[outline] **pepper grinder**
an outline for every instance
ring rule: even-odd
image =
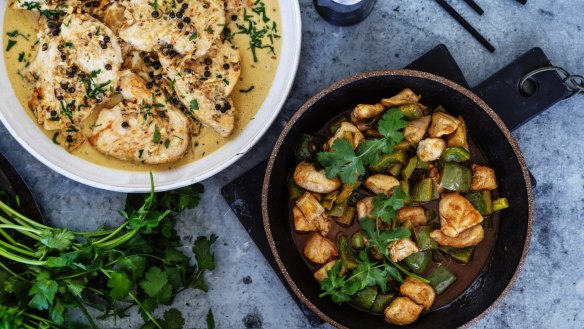
[[[314,0],[314,4],[317,11],[325,20],[334,25],[343,26],[348,26],[356,24],[364,20],[371,12],[376,0]]]

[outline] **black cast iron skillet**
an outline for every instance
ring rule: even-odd
[[[262,192],[262,211],[265,229],[271,249],[278,265],[288,283],[298,298],[323,319],[336,327],[363,328],[387,328],[392,326],[384,321],[383,316],[370,315],[349,306],[339,306],[327,298],[319,298],[320,289],[293,242],[289,215],[286,179],[296,163],[293,154],[301,134],[317,131],[329,120],[359,103],[377,103],[379,99],[392,96],[407,87],[422,95],[423,103],[431,107],[442,105],[455,115],[463,115],[473,140],[481,148],[498,176],[499,192],[510,200],[510,208],[501,214],[500,224],[492,256],[478,276],[467,290],[450,304],[422,316],[407,328],[453,328],[472,324],[489,311],[507,294],[520,271],[529,245],[533,215],[533,197],[529,174],[522,154],[515,140],[501,119],[477,96],[468,90],[446,79],[424,72],[409,70],[390,70],[369,72],[353,76],[334,84],[321,92],[305,103],[291,119],[280,135],[269,161]]]

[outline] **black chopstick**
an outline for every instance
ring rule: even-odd
[[[460,24],[478,41],[488,50],[493,53],[495,50],[494,46],[489,43],[485,38],[452,7],[444,0],[436,0],[437,3],[444,9]]]
[[[484,14],[484,10],[473,0],[464,0],[468,5],[480,15],[482,15]]]

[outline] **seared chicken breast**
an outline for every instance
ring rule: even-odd
[[[28,105],[34,113],[39,123],[47,130],[61,130],[66,137],[65,141],[67,149],[72,150],[84,141],[84,137],[81,132],[81,124],[90,114],[95,107],[109,97],[117,87],[122,60],[120,47],[114,34],[109,28],[89,15],[72,14],[65,17],[61,26],[59,35],[50,37],[45,33],[39,33],[39,47],[38,52],[27,72],[27,76],[35,81],[35,88]]]
[[[240,60],[239,53],[236,47],[228,42],[217,42],[208,52],[206,56],[199,57],[191,55],[180,58],[172,58],[162,55],[160,61],[167,74],[169,80],[173,82],[174,89],[191,116],[218,133],[221,137],[227,137],[233,132],[235,125],[235,115],[236,111],[229,96],[239,78],[240,72]]]
[[[157,0],[155,7],[151,2],[144,0],[128,0],[120,3],[125,6],[124,16],[126,20],[119,32],[120,37],[137,49],[144,51],[162,50],[166,49],[167,53],[184,55],[192,54],[198,57],[205,55],[216,40],[218,40],[225,24],[224,3],[220,0],[185,0],[181,3],[167,0]]]
[[[156,96],[146,88],[145,81],[132,72],[125,71],[122,76],[120,84],[124,101],[110,109],[101,109],[89,141],[96,149],[105,154],[119,159],[150,164],[157,164],[170,162],[180,159],[186,152],[190,143],[189,120],[181,111],[172,107],[164,102],[164,97]]]

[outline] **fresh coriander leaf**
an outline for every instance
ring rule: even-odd
[[[320,296],[321,298],[327,296],[331,296],[333,301],[339,304],[350,301],[352,296],[345,291],[344,291],[346,283],[343,277],[339,276],[340,271],[342,266],[341,262],[337,261],[331,269],[327,271],[327,278],[320,283],[321,288],[324,292]]]
[[[59,325],[60,325],[64,324],[65,320],[63,315],[65,311],[65,307],[60,303],[58,299],[57,298],[52,306],[49,311],[49,315],[52,321]]]
[[[113,289],[110,290],[109,295],[111,297],[115,300],[121,300],[127,297],[133,285],[127,274],[124,272],[112,272],[106,286]]]
[[[385,272],[395,280],[398,282],[402,283],[404,281],[398,269],[390,265],[386,264],[385,271]]]
[[[206,318],[207,325],[207,329],[215,329],[215,322],[213,314],[211,309],[210,308]]]
[[[8,42],[6,49],[6,52],[8,52],[16,45],[17,41],[15,40],[9,39]]]
[[[132,255],[128,256],[124,256],[117,262],[116,267],[118,270],[123,271],[131,274],[131,279],[135,281],[139,278],[142,277],[144,272],[146,268],[146,261],[145,257],[136,255]]]
[[[371,247],[377,248],[383,255],[388,256],[388,244],[397,240],[410,237],[411,233],[408,229],[401,227],[396,228],[390,231],[379,231],[375,220],[367,218],[365,218],[358,221],[362,231],[366,237],[368,241],[368,245]]]
[[[51,280],[50,273],[46,271],[42,271],[44,272],[39,273],[35,280],[33,285],[29,293],[29,296],[33,296],[29,304],[30,306],[39,310],[47,310],[53,303],[56,293],[58,289],[58,285],[56,281]]]
[[[361,282],[361,287],[360,285],[359,290],[369,286],[379,285],[383,293],[387,288],[387,275],[384,269],[383,269],[378,265],[374,262],[370,261],[366,251],[362,251],[360,254],[360,261],[355,271],[354,280],[357,280]]]
[[[203,290],[201,291],[208,292],[209,289],[208,286],[204,280],[204,277],[202,272],[199,272],[189,284],[189,288]]]
[[[192,209],[198,206],[200,199],[200,194],[202,194],[204,190],[204,186],[200,184],[196,184],[189,186],[166,192],[157,194],[157,198],[159,206],[169,209],[176,212],[181,211],[185,209]]]
[[[371,214],[378,217],[383,221],[388,224],[392,222],[396,217],[396,211],[403,207],[407,199],[407,195],[402,190],[401,186],[398,186],[393,189],[393,194],[389,197],[384,194],[378,194],[373,200],[373,209],[371,212]]]
[[[45,263],[47,267],[59,268],[62,267],[73,267],[77,258],[80,254],[77,252],[71,252],[67,253],[64,253],[57,257],[48,257]]]
[[[166,273],[162,271],[159,267],[153,266],[148,271],[145,276],[146,279],[139,284],[144,290],[147,295],[153,298],[155,298],[164,293],[164,289],[168,282],[168,277]]]
[[[355,155],[352,145],[346,139],[336,139],[333,143],[331,152],[319,152],[317,155],[317,160],[325,169],[326,175],[328,178],[332,178],[338,175],[345,184],[351,184],[356,182],[357,178],[365,173],[365,169],[361,158]]]
[[[200,271],[207,270],[211,270],[211,271],[215,269],[214,259],[214,255],[211,251],[211,246],[217,239],[216,235],[212,234],[209,238],[202,236],[198,237],[194,244],[193,249],[198,266]]]
[[[198,35],[196,31],[194,31],[189,38],[189,41],[193,41],[193,40],[197,39]]]
[[[176,265],[174,266],[164,266],[163,270],[167,274],[169,283],[176,289],[178,289],[184,285],[184,281],[183,279],[184,275],[184,271],[183,271],[181,266],[180,265]]]
[[[40,242],[47,247],[52,249],[56,249],[62,251],[70,247],[73,239],[76,237],[72,232],[67,229],[52,229],[50,230],[42,230],[40,237]]]
[[[188,260],[188,258],[181,252],[172,247],[168,247],[170,248],[166,248],[164,252],[164,256],[165,262],[172,263],[179,263]]]
[[[167,329],[181,329],[183,328],[185,324],[185,320],[179,310],[175,308],[172,308],[164,312],[164,328]]]
[[[67,287],[67,291],[71,293],[73,296],[77,297],[81,297],[81,293],[83,292],[84,288],[84,283],[80,281],[72,280],[66,280]]]
[[[404,120],[402,120],[403,115],[402,112],[395,108],[387,111],[381,118],[378,124],[378,131],[387,139],[390,144],[395,145],[403,140],[403,133],[399,131],[407,126],[407,122]]]

